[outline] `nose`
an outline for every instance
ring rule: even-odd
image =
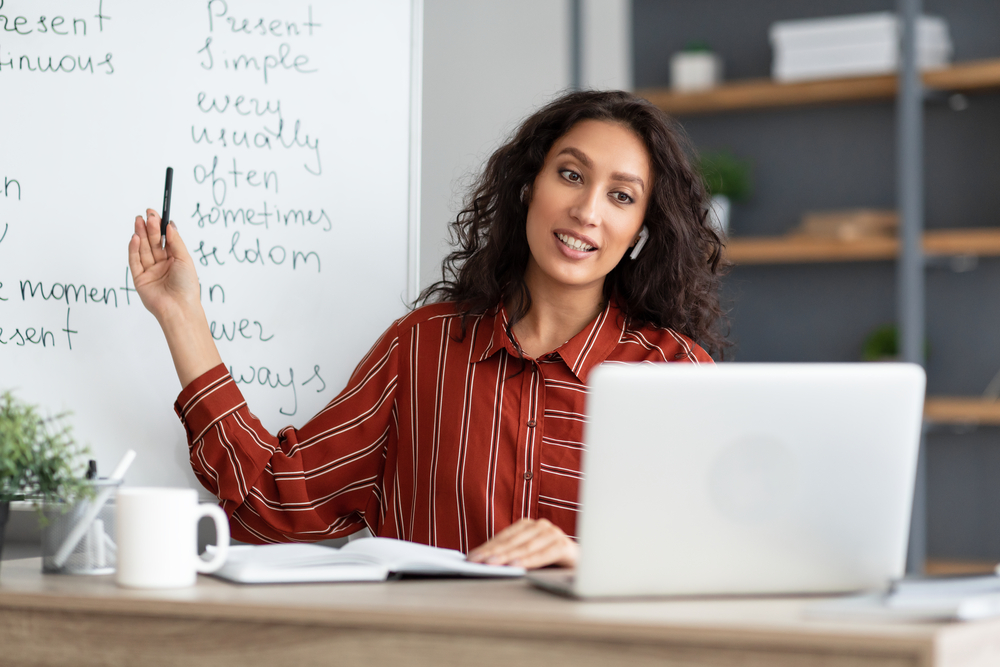
[[[576,199],[570,212],[571,216],[576,219],[582,224],[586,226],[592,226],[600,223],[600,208],[601,202],[599,189],[595,187],[585,187],[580,189]]]

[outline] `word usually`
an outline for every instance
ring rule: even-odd
[[[210,132],[207,126],[203,126],[199,133],[193,124],[191,130],[192,139],[195,144],[206,143],[211,146],[218,142],[222,147],[240,147],[272,150],[276,145],[288,149],[294,147],[303,147],[311,149],[315,155],[315,170],[307,164],[302,164],[309,173],[319,176],[322,172],[321,159],[318,145],[319,139],[310,140],[310,136],[306,134],[304,138],[300,138],[301,121],[297,119],[294,124],[294,131],[291,137],[286,136],[284,120],[280,119],[277,132],[265,126],[251,136],[249,131],[232,130],[228,131],[224,128],[219,128],[218,132]]]
[[[203,213],[200,202],[196,203],[195,210],[191,217],[197,220],[198,227],[203,228],[207,225],[222,224],[226,229],[231,224],[237,224],[255,226],[262,226],[266,229],[270,229],[272,217],[277,225],[286,227],[298,225],[304,227],[317,225],[326,221],[322,231],[332,231],[332,222],[325,209],[320,209],[317,213],[312,210],[304,211],[300,209],[281,209],[275,206],[272,212],[265,200],[262,211],[240,208],[231,209],[214,206]]]
[[[4,328],[0,325],[0,345],[14,344],[20,348],[29,345],[36,345],[56,347],[55,336],[54,332],[43,327],[26,327],[23,332],[20,327],[14,329],[13,333],[5,332]],[[68,307],[67,312],[66,327],[60,330],[67,334],[68,349],[72,350],[71,335],[79,332],[70,328],[70,310]]]
[[[62,16],[56,16],[49,19],[45,16],[40,16],[37,22],[39,28],[29,29],[24,28],[29,25],[29,19],[24,16],[9,17],[0,13],[0,21],[5,32],[13,32],[19,35],[28,35],[35,31],[42,34],[52,33],[58,35],[70,35],[68,28],[64,27],[67,19]],[[87,32],[87,23],[85,18],[71,18],[72,34],[86,36]],[[98,13],[93,17],[98,19],[99,32],[103,32],[103,25],[105,20],[110,20],[111,16],[103,15],[103,0],[98,2]],[[0,0],[0,9],[3,9],[4,1]]]
[[[237,188],[241,180],[248,186],[254,188],[262,187],[268,191],[273,185],[274,193],[278,193],[278,177],[276,171],[264,171],[259,173],[255,170],[239,171],[237,167],[237,160],[233,157],[231,170],[223,173],[232,176],[233,189]],[[211,179],[213,200],[218,206],[224,204],[227,192],[227,180],[222,176],[216,174],[218,163],[218,156],[213,156],[211,171],[202,165],[195,165],[194,170],[194,178],[197,184],[202,184]]]
[[[283,407],[278,409],[282,415],[289,416],[296,415],[298,408],[294,368],[288,368],[287,380],[283,381],[280,373],[274,372],[264,366],[257,367],[249,364],[249,375],[241,372],[238,376],[233,366],[229,366],[229,371],[237,385],[242,384],[256,384],[273,389],[284,388],[292,388],[293,406],[291,411],[286,411]],[[320,375],[320,365],[313,365],[313,375],[298,386],[306,386],[316,378],[321,384],[316,390],[316,394],[326,390],[326,384]]]
[[[251,27],[252,19],[238,19],[228,15],[228,3],[224,0],[209,0],[208,5],[209,32],[214,31],[215,19],[225,17],[225,21],[229,23],[232,33],[238,33],[251,34],[255,32],[262,36],[269,35],[279,37],[301,35],[298,23],[274,19],[267,21],[262,17]],[[308,5],[308,20],[301,24],[308,29],[309,36],[313,36],[313,28],[323,27],[320,24],[313,22],[311,5]]]
[[[254,69],[258,72],[263,72],[263,82],[267,85],[269,72],[280,68],[286,71],[291,70],[301,74],[309,74],[317,72],[317,69],[305,69],[309,64],[309,57],[304,54],[299,54],[289,61],[292,47],[287,42],[278,46],[277,55],[271,54],[264,55],[260,60],[257,56],[250,56],[242,54],[230,59],[225,57],[225,50],[221,61],[226,69],[231,69],[235,72],[241,69],[246,70]],[[212,37],[207,37],[204,46],[196,52],[205,54],[200,65],[204,70],[213,70],[216,61],[211,49]]]
[[[256,98],[247,99],[244,95],[239,95],[232,102],[232,109],[238,114],[244,116],[254,115],[259,116],[267,114],[275,114],[281,119],[281,101],[276,99],[274,110],[271,109],[271,100],[263,101],[264,106],[261,110],[261,101]],[[230,95],[224,95],[222,104],[218,103],[218,98],[213,97],[206,107],[207,93],[199,92],[197,96],[197,108],[204,113],[215,111],[221,114],[226,112],[230,108],[231,100]],[[244,103],[253,109],[243,107]]]
[[[16,195],[19,202],[21,198],[21,184],[16,179],[12,179],[4,175],[4,185],[2,194],[5,198],[9,198],[11,195],[11,189],[13,185],[17,187]]]
[[[263,326],[259,321],[254,320],[252,324],[256,326],[257,332],[255,335],[251,326],[251,322],[247,319],[241,319],[238,323],[234,320],[230,329],[227,330],[226,323],[219,324],[215,321],[210,322],[210,330],[212,337],[216,340],[221,340],[224,338],[231,342],[238,336],[249,341],[255,339],[266,342],[274,338],[274,334],[265,337]],[[217,327],[220,331],[216,336]]]
[[[88,71],[92,74],[96,73],[93,58],[88,56],[85,62],[82,56],[65,55],[53,63],[53,57],[49,56],[46,64],[41,56],[35,57],[35,65],[32,65],[32,57],[25,55],[19,56],[17,66],[14,65],[14,59],[9,53],[7,62],[0,61],[0,72],[5,67],[22,71],[26,69],[31,72],[57,72],[71,73],[75,71],[83,72]],[[109,75],[114,73],[114,67],[111,61],[112,53],[107,53],[104,60],[96,64],[97,68],[104,67]]]
[[[231,244],[228,254],[232,256],[238,264],[259,264],[263,266],[269,262],[275,265],[283,265],[289,257],[289,251],[280,245],[272,246],[266,253],[262,252],[260,238],[256,239],[254,247],[248,248],[238,248],[240,234],[238,231],[233,233]],[[214,246],[208,251],[204,241],[200,241],[196,251],[199,255],[197,259],[204,266],[210,266],[209,259],[215,260],[215,266],[224,266],[226,262],[218,257],[218,247]],[[300,262],[305,266],[309,266],[310,259],[315,258],[317,274],[321,272],[321,261],[319,255],[314,251],[305,252],[295,250],[291,252],[293,270],[297,269]]]

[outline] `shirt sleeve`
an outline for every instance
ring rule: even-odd
[[[224,365],[214,367],[182,390],[174,407],[187,432],[191,465],[200,482],[219,498],[230,519],[231,532],[236,539],[253,543],[321,540],[348,535],[366,524],[376,535],[381,521],[381,489],[387,443],[396,439],[395,398],[398,370],[398,335],[396,323],[378,341],[355,370],[344,390],[299,430],[288,426],[273,436],[249,410],[240,390]]]

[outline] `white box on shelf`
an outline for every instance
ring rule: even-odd
[[[900,62],[899,39],[900,26],[896,14],[883,12],[870,14],[778,22],[771,26],[770,37],[774,52],[772,76],[779,81],[831,78],[889,73],[897,70]],[[947,23],[941,17],[921,16],[918,22],[917,38],[918,66],[924,69],[945,66],[951,61],[952,49]]]
[[[859,45],[846,47],[830,47],[798,51],[776,53],[772,68],[773,79],[786,82],[804,80],[885,74],[895,72],[899,65],[899,49],[895,43]],[[918,68],[929,69],[944,67],[950,62],[951,49],[919,48],[917,54]]]

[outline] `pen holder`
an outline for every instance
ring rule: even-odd
[[[115,523],[115,497],[117,489],[121,486],[122,480],[97,479],[90,482],[95,489],[92,499],[78,502],[71,506],[52,504],[42,507],[46,522],[41,531],[42,555],[42,572],[56,574],[81,574],[94,575],[115,573],[117,554]],[[61,565],[57,565],[55,556],[67,538],[81,521],[85,520],[94,500],[110,489],[110,496],[87,527],[82,536]]]

